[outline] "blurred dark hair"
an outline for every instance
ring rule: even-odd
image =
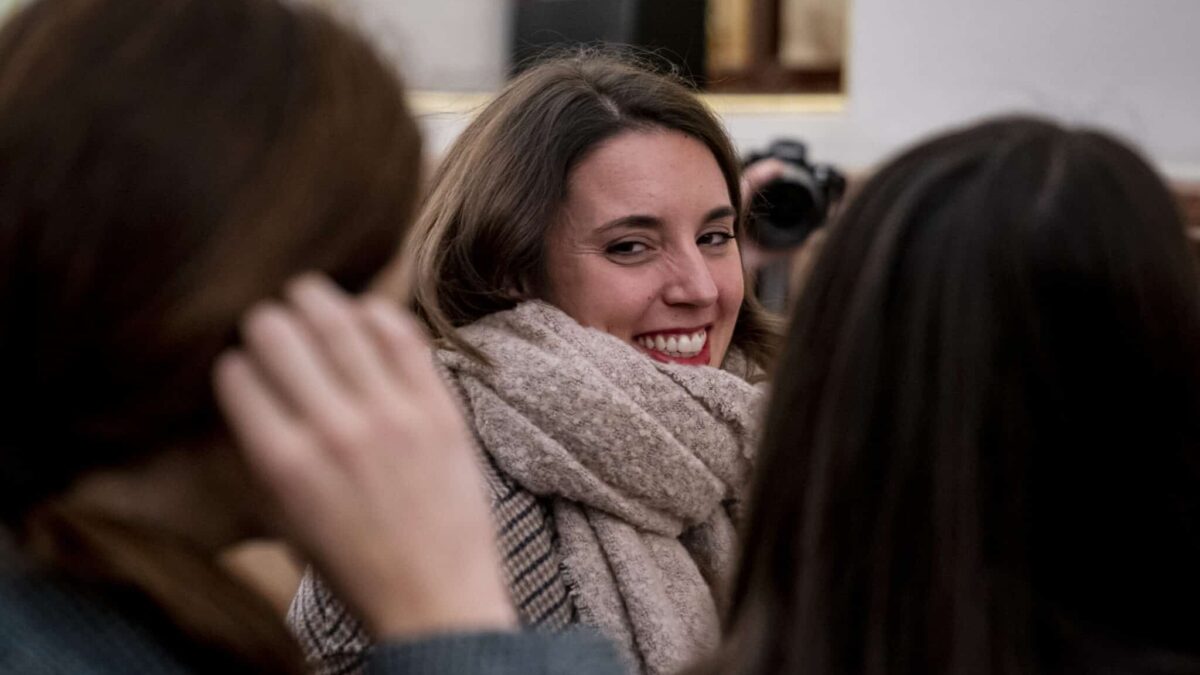
[[[719,120],[678,76],[658,70],[649,60],[615,49],[578,49],[547,57],[512,80],[474,119],[454,143],[434,174],[429,196],[414,225],[411,245],[416,309],[435,335],[476,358],[484,357],[457,336],[456,328],[517,304],[518,291],[535,297],[545,294],[545,240],[565,201],[570,173],[593,149],[623,132],[660,128],[682,132],[706,145],[722,171],[732,206],[740,211],[736,231],[742,233],[740,163]],[[777,346],[775,325],[748,292],[733,333],[733,344],[760,366],[769,365]]]
[[[56,0],[35,3],[11,19],[0,38],[0,297],[5,318],[0,338],[7,415],[0,503],[11,516],[88,468],[126,462],[169,444],[210,436],[219,425],[208,382],[213,357],[230,343],[241,313],[302,270],[322,270],[350,290],[361,290],[396,251],[416,194],[420,140],[395,78],[366,45],[315,10],[271,0]]]
[[[1066,129],[1034,118],[994,120],[936,137],[895,158],[871,178],[832,230],[794,314],[770,406],[743,562],[733,594],[726,645],[711,672],[834,674],[1106,672],[1197,672],[1200,667],[1200,339],[1200,280],[1175,203],[1161,179],[1131,148],[1101,132]]]
[[[274,0],[40,0],[11,16],[0,33],[0,336],[5,424],[0,441],[0,515],[12,524],[88,470],[129,464],[167,448],[201,445],[222,433],[210,388],[212,359],[234,339],[239,318],[251,304],[277,292],[286,279],[304,270],[322,270],[352,292],[363,288],[394,254],[409,218],[418,184],[420,140],[395,75],[362,40],[313,7]]]

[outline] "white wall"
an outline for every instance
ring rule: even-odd
[[[1034,109],[1072,122],[1098,124],[1123,134],[1142,146],[1167,172],[1182,178],[1200,179],[1200,2],[1193,0],[937,0],[852,0],[848,109],[844,114],[823,116],[738,116],[727,121],[739,145],[758,145],[777,134],[794,133],[810,138],[815,153],[855,166],[867,166],[928,131],[988,114]]]
[[[409,88],[461,91],[484,91],[498,88],[507,76],[510,24],[509,0],[317,0],[327,4],[367,32],[388,55],[398,60]]]
[[[1165,171],[1179,178],[1200,179],[1200,0],[851,0],[848,109],[838,114],[727,114],[726,121],[734,140],[744,149],[759,146],[779,135],[795,135],[808,140],[815,158],[836,161],[850,168],[865,168],[929,131],[986,115],[1017,110],[1046,112],[1072,122],[1097,124],[1119,132],[1142,146]],[[401,52],[412,84],[434,87],[458,76],[478,85],[497,81],[504,71],[508,28],[504,0],[339,0],[365,8],[375,17],[373,30],[385,43],[410,42]],[[442,149],[466,123],[463,114],[438,114],[425,117],[431,151]]]

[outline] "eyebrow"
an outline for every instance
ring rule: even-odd
[[[595,231],[599,234],[605,234],[613,230],[623,228],[639,228],[658,229],[662,227],[662,221],[658,217],[644,214],[634,214],[623,216],[607,222]],[[705,216],[702,222],[707,223],[717,220],[735,217],[736,213],[731,206],[722,206],[711,209]]]

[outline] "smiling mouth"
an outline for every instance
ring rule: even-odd
[[[707,365],[709,358],[708,331],[706,327],[695,330],[683,331],[668,331],[642,334],[634,337],[633,341],[650,355],[660,361],[680,363],[692,365]]]

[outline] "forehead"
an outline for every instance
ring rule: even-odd
[[[596,147],[576,166],[569,176],[566,209],[581,217],[586,212],[617,217],[634,212],[646,215],[666,216],[670,212],[693,210],[705,213],[717,207],[730,205],[728,188],[716,158],[704,143],[684,133],[672,130],[650,129],[623,132]]]

